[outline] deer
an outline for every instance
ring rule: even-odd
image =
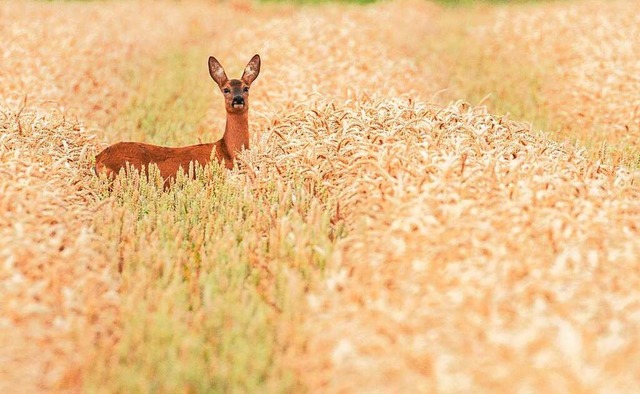
[[[167,147],[138,142],[119,142],[107,147],[96,156],[94,171],[98,175],[104,173],[109,179],[113,180],[123,168],[126,172],[131,168],[141,171],[145,171],[148,177],[148,169],[151,164],[156,165],[163,180],[165,188],[169,187],[181,168],[185,173],[189,170],[191,163],[206,166],[215,157],[218,162],[222,164],[228,169],[232,169],[237,156],[244,149],[250,149],[250,139],[248,123],[249,97],[249,90],[252,84],[259,75],[261,63],[260,57],[257,53],[247,64],[240,79],[228,79],[223,67],[215,57],[210,56],[208,60],[209,73],[223,94],[226,112],[226,126],[222,138],[214,143],[208,143],[179,147]]]

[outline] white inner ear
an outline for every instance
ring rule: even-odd
[[[224,81],[225,78],[226,80],[226,76],[224,71],[222,68],[218,68],[215,70],[215,74],[218,80],[220,81]]]

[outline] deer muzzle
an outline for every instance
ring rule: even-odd
[[[243,108],[245,104],[245,102],[242,96],[235,96],[232,101],[232,107],[237,109],[238,108]]]

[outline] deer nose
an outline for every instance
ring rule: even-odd
[[[240,105],[244,105],[244,100],[242,96],[238,95],[239,96],[234,96],[232,103],[234,105],[238,104]]]

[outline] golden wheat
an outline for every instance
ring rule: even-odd
[[[118,284],[105,258],[99,251],[99,240],[93,230],[93,205],[97,197],[90,186],[94,137],[78,124],[67,120],[59,114],[22,111],[0,113],[0,160],[2,175],[0,190],[0,237],[2,245],[0,249],[3,315],[0,333],[3,362],[0,371],[2,391],[9,392],[20,389],[34,390],[38,387],[51,387],[77,379],[78,371],[85,361],[82,357],[91,347],[94,338],[109,335],[115,328],[114,312],[118,302]],[[83,336],[77,337],[77,330],[81,330]]]
[[[487,45],[486,50],[495,56],[515,54],[533,66],[545,63],[550,69],[541,82],[544,96],[544,104],[560,127],[561,135],[594,145],[597,149],[604,143],[619,149],[637,152],[640,133],[640,67],[636,57],[640,50],[640,5],[634,1],[587,1],[564,4],[554,4],[540,8],[527,7],[526,12],[518,8],[506,9],[495,14],[490,21],[474,28],[471,35],[480,42]],[[505,41],[499,37],[509,37]],[[637,157],[631,160],[637,163]]]
[[[88,124],[97,125],[113,120],[129,93],[123,74],[122,61],[151,56],[165,45],[178,45],[194,31],[209,29],[202,4],[189,7],[158,8],[149,3],[111,4],[106,8],[101,4],[52,4],[32,2],[3,2],[0,6],[0,31],[6,44],[0,50],[4,65],[0,71],[1,120],[0,149],[2,178],[0,182],[2,214],[0,223],[3,322],[0,326],[2,342],[0,391],[7,392],[62,387],[79,387],[82,369],[88,360],[98,339],[108,342],[115,341],[118,301],[118,282],[107,257],[110,250],[103,249],[106,243],[93,232],[94,206],[98,198],[90,185],[92,163],[97,144],[94,138],[75,118],[80,117]],[[218,16],[223,19],[228,11],[222,11]]]
[[[264,155],[274,162],[266,167],[258,160],[251,166],[273,169],[252,179],[264,180],[281,175],[277,168],[293,168],[336,197],[350,233],[342,240],[326,280],[311,293],[304,325],[311,341],[295,361],[311,387],[342,391],[439,387],[444,391],[505,389],[622,390],[637,382],[637,369],[626,366],[631,353],[636,359],[640,339],[635,331],[640,304],[632,302],[637,284],[618,288],[622,276],[635,283],[640,245],[636,242],[640,217],[640,174],[587,159],[584,151],[569,145],[561,145],[530,133],[528,126],[490,115],[482,108],[472,108],[461,103],[448,108],[391,100],[326,105],[297,112],[271,126],[272,141]]]
[[[427,103],[442,86],[437,67],[415,62],[416,45],[405,36],[424,34],[426,22],[446,12],[436,6],[406,1],[358,8],[341,5],[300,8],[246,4],[160,3],[55,4],[2,2],[0,32],[8,43],[0,49],[4,67],[0,71],[0,269],[2,316],[0,323],[0,391],[80,389],[88,375],[103,377],[127,370],[118,353],[126,312],[154,330],[152,310],[138,310],[136,300],[148,298],[175,315],[185,340],[180,350],[220,345],[227,325],[212,330],[205,318],[215,307],[184,311],[171,302],[187,299],[195,309],[205,303],[200,279],[188,264],[193,256],[206,260],[205,268],[222,270],[212,258],[225,241],[227,258],[248,258],[253,288],[240,288],[273,307],[254,318],[275,327],[276,363],[296,371],[307,390],[341,391],[628,391],[637,386],[640,356],[638,282],[640,255],[640,173],[617,163],[588,155],[584,149],[531,131],[528,125],[458,102],[445,107]],[[202,80],[208,82],[204,59],[213,53],[232,69],[256,51],[264,57],[264,70],[252,94],[253,150],[243,153],[241,169],[220,175],[235,192],[216,195],[216,179],[208,173],[168,194],[137,184],[134,176],[117,182],[110,197],[91,171],[93,154],[103,145],[98,139],[119,139],[119,131],[109,129],[131,94],[123,62],[148,70],[165,47],[194,47],[203,52]],[[490,9],[489,24],[470,28],[474,39],[490,48],[533,59],[547,53],[561,66],[546,89],[549,105],[574,135],[605,129],[603,140],[631,147],[637,121],[637,49],[637,2],[555,4],[536,7]],[[220,219],[205,200],[217,196],[227,198],[230,206],[252,214],[251,251],[229,231],[220,239],[208,239]],[[201,370],[242,381],[232,368],[208,353]],[[185,294],[153,287],[170,273],[188,284]],[[213,105],[204,122],[220,130],[220,108]],[[206,224],[178,213],[205,208]],[[186,337],[192,330],[211,330],[202,343]],[[145,330],[135,334],[133,346],[144,346]],[[153,375],[163,359],[161,351],[147,372]],[[225,227],[248,231],[239,220]],[[72,115],[86,124],[109,127],[90,131]],[[223,275],[220,287],[231,286]]]
[[[0,3],[0,14],[5,22],[0,27],[0,31],[6,44],[2,48],[3,66],[0,72],[0,105],[16,109],[26,100],[28,106],[59,110],[71,115],[79,116],[85,121],[101,126],[114,121],[132,89],[123,74],[129,71],[123,65],[133,62],[144,64],[158,53],[187,43],[196,35],[213,35],[215,31],[227,28],[234,15],[234,10],[226,7],[217,7],[213,13],[211,5],[196,2],[184,7],[166,2],[156,6],[150,2],[113,3],[108,5],[73,3],[63,5],[34,2],[8,2]]]

